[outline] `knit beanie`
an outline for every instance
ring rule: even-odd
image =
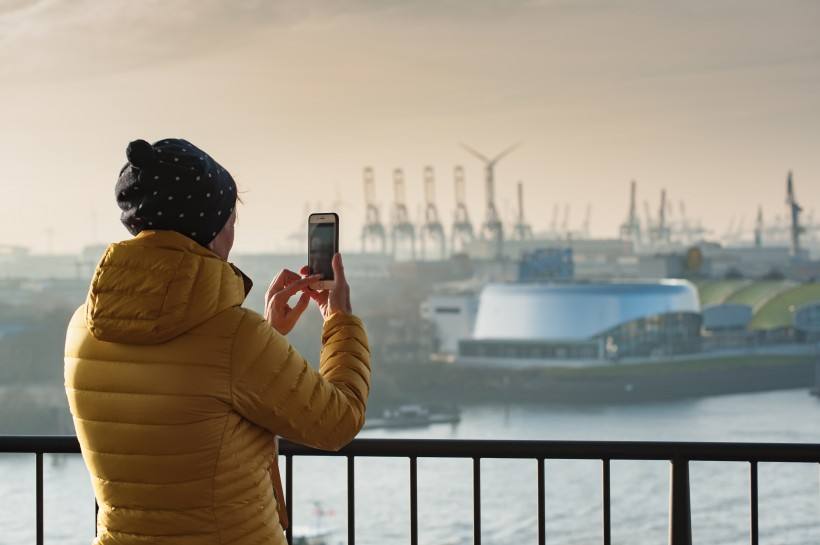
[[[128,145],[126,152],[128,162],[122,169],[115,187],[116,198],[121,211],[121,221],[133,236],[147,229],[172,230],[184,235],[207,247],[224,226],[234,209],[237,197],[235,182],[229,173],[210,156],[186,140],[178,139],[164,139],[152,144],[142,140],[135,140]]]

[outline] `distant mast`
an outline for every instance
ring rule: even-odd
[[[658,218],[658,237],[661,242],[665,244],[670,243],[670,231],[667,222],[667,209],[666,190],[665,188],[661,190],[661,194]]]
[[[787,194],[786,203],[789,208],[791,220],[791,249],[792,257],[796,258],[800,257],[800,234],[804,231],[801,225],[799,216],[802,211],[802,207],[797,203],[794,188],[792,173],[790,170],[787,177]]]
[[[756,220],[754,236],[755,246],[757,248],[761,248],[763,244],[763,236],[764,224],[762,206],[759,206]]]
[[[524,214],[523,182],[519,181],[517,185],[517,214],[516,223],[513,229],[513,238],[520,241],[529,240],[533,238],[533,233],[531,225],[526,222]]]
[[[629,212],[626,221],[621,225],[620,234],[622,240],[630,240],[636,248],[641,243],[641,234],[640,221],[638,217],[636,198],[636,181],[632,179],[630,186]]]

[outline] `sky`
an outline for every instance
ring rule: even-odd
[[[452,167],[460,163],[466,170],[471,219],[480,224],[484,211],[483,167],[459,145],[464,142],[491,156],[515,142],[521,143],[496,169],[498,207],[505,221],[513,222],[516,181],[524,184],[526,216],[537,231],[548,228],[555,207],[570,206],[570,225],[578,229],[589,204],[593,236],[614,237],[627,212],[629,181],[637,180],[640,206],[647,200],[654,214],[664,187],[674,203],[685,202],[688,216],[720,235],[734,219],[750,229],[759,205],[768,221],[785,212],[784,189],[787,170],[794,170],[797,196],[808,213],[820,199],[820,1],[690,0],[395,1],[193,0],[127,2],[123,0],[0,0],[0,244],[24,245],[35,251],[75,252],[87,244],[112,242],[130,236],[119,222],[113,189],[129,140],[181,137],[201,147],[231,171],[242,192],[236,247],[241,253],[297,250],[308,211],[340,211],[343,250],[357,250],[363,214],[362,168],[373,166],[382,217],[389,220],[392,169],[404,168],[411,218],[421,217],[423,167],[435,167],[439,213],[448,229],[453,209]]]

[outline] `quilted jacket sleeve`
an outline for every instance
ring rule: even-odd
[[[286,338],[277,332],[258,314],[249,311],[242,320],[234,342],[232,358],[231,397],[235,410],[250,421],[292,441],[327,450],[338,450],[352,440],[364,424],[366,404],[370,386],[370,355],[367,338],[362,322],[353,315],[336,314],[324,323],[319,371],[314,370],[289,343]]]

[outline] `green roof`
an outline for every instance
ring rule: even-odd
[[[731,294],[751,283],[751,281],[738,279],[739,280],[707,280],[698,282],[697,286],[700,302],[702,307],[715,305],[723,303]]]
[[[792,326],[794,311],[804,305],[814,302],[820,302],[820,283],[810,283],[796,286],[781,292],[766,301],[755,314],[749,325],[750,329],[761,330]]]
[[[756,313],[765,303],[779,294],[793,287],[795,284],[790,281],[759,281],[751,283],[739,289],[726,298],[724,302],[732,304],[744,304],[750,306]]]

